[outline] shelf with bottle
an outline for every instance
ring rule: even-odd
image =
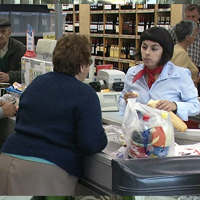
[[[168,30],[170,27],[170,16],[166,15],[167,16],[160,15],[162,16],[158,16],[157,26],[160,27],[162,27]]]
[[[104,30],[104,27],[103,14],[97,14],[93,15],[90,15],[90,33],[93,34],[103,34]]]
[[[73,21],[73,16],[71,13],[69,16],[69,13],[66,17],[65,28],[65,32],[73,33],[74,29],[74,23],[73,25],[74,19]]]
[[[103,4],[90,4],[90,11],[103,11]]]
[[[156,12],[167,12],[165,11],[170,12],[171,10],[171,4],[157,4]]]
[[[152,27],[155,26],[155,22],[154,13],[153,14],[149,13],[150,14],[144,13],[146,14],[142,13],[144,14],[138,14],[137,17],[137,24],[136,35],[141,35],[141,33],[147,29]]]
[[[62,11],[68,13],[68,14],[79,13],[79,4],[62,4]]]
[[[134,37],[136,34],[136,15],[134,14],[124,14],[124,13],[120,15],[119,20],[120,18],[119,25],[119,33],[120,37],[126,37],[124,38]]]
[[[79,21],[79,4],[62,4],[62,11],[63,13],[67,13],[66,18],[65,28],[65,32],[70,33],[79,33],[79,26],[80,28]]]
[[[105,14],[104,17],[105,25],[104,23],[104,27],[105,33],[104,31],[105,37],[109,37],[109,34],[111,38],[112,37],[118,38],[119,31],[118,28],[119,28],[118,21],[118,16],[120,15],[116,14],[118,15],[114,14]],[[116,26],[117,25],[117,28]]]
[[[120,5],[118,10],[111,10],[104,9],[100,11],[102,12],[97,14],[98,10],[94,15],[90,10],[90,19],[96,16],[100,16],[104,19],[100,21],[103,28],[102,34],[94,33],[89,33],[92,40],[96,39],[97,40],[100,38],[103,44],[102,47],[104,52],[102,58],[103,63],[108,62],[118,62],[119,70],[130,65],[132,66],[139,63],[135,61],[133,57],[130,58],[130,54],[124,52],[124,44],[134,47],[133,51],[139,47],[141,33],[146,29],[156,26],[161,26],[167,28],[174,24],[178,22],[182,15],[181,12],[177,14],[177,10],[183,9],[180,5],[167,5],[161,6],[157,4],[139,6],[138,4],[133,5]],[[113,55],[111,46],[113,40],[115,44],[115,55]],[[97,20],[97,28],[98,26],[99,19]],[[129,47],[125,50],[130,51]]]

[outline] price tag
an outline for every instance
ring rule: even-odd
[[[48,33],[43,33],[43,39],[50,39],[55,40],[55,32],[46,32]]]

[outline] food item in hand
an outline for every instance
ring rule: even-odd
[[[175,114],[171,111],[169,112],[172,123],[175,128],[182,132],[185,132],[187,129],[187,125]],[[160,100],[155,101],[151,99],[147,104],[149,106],[153,108],[155,108],[157,104],[159,101]]]
[[[137,97],[140,95],[136,92],[131,92],[136,95],[137,95]]]

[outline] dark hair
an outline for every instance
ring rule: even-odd
[[[54,68],[52,69],[56,72],[58,72],[68,74],[74,76],[80,72],[80,66],[83,65],[89,66],[91,63],[91,44],[87,36],[78,34],[69,34],[58,39],[56,46],[53,52],[53,59],[52,57]]]
[[[200,8],[198,4],[187,4],[185,8],[185,11],[192,11],[196,9],[200,15]]]
[[[177,39],[178,42],[180,42],[184,41],[187,35],[192,35],[197,27],[197,26],[196,22],[195,22],[191,20],[186,20],[184,21],[179,22],[181,23],[176,24],[175,28],[175,32]]]
[[[158,66],[166,64],[172,58],[174,49],[174,45],[173,40],[170,34],[165,28],[159,27],[153,27],[148,29],[147,29],[141,34],[139,47],[136,51],[136,52],[135,56],[136,60],[142,60],[141,52],[141,48],[143,41],[148,40],[153,41],[158,43],[162,46],[163,50],[162,56],[160,61],[158,64]]]

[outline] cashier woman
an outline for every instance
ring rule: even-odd
[[[118,102],[118,106],[120,115],[124,114],[128,98],[137,98],[136,101],[145,104],[151,99],[156,100],[160,100],[156,108],[161,110],[172,111],[178,115],[183,121],[188,121],[188,116],[198,115],[200,110],[200,105],[198,99],[198,95],[197,90],[191,78],[191,73],[188,69],[176,66],[170,61],[173,55],[174,44],[171,36],[167,30],[163,28],[159,27],[154,27],[144,31],[140,38],[140,44],[136,54],[137,59],[143,61],[143,63],[130,68],[126,75],[125,81],[124,88],[120,95]]]
[[[33,81],[25,90],[21,96],[19,107],[16,118],[15,134],[10,135],[3,146],[0,157],[0,195],[57,196],[74,196],[76,186],[79,177],[83,176],[83,159],[84,155],[94,154],[104,149],[107,144],[107,138],[102,125],[102,120],[100,104],[97,94],[91,87],[83,82],[89,71],[91,63],[91,45],[86,36],[74,34],[61,37],[58,41],[53,53],[53,58],[54,72],[50,72],[37,77]]]

